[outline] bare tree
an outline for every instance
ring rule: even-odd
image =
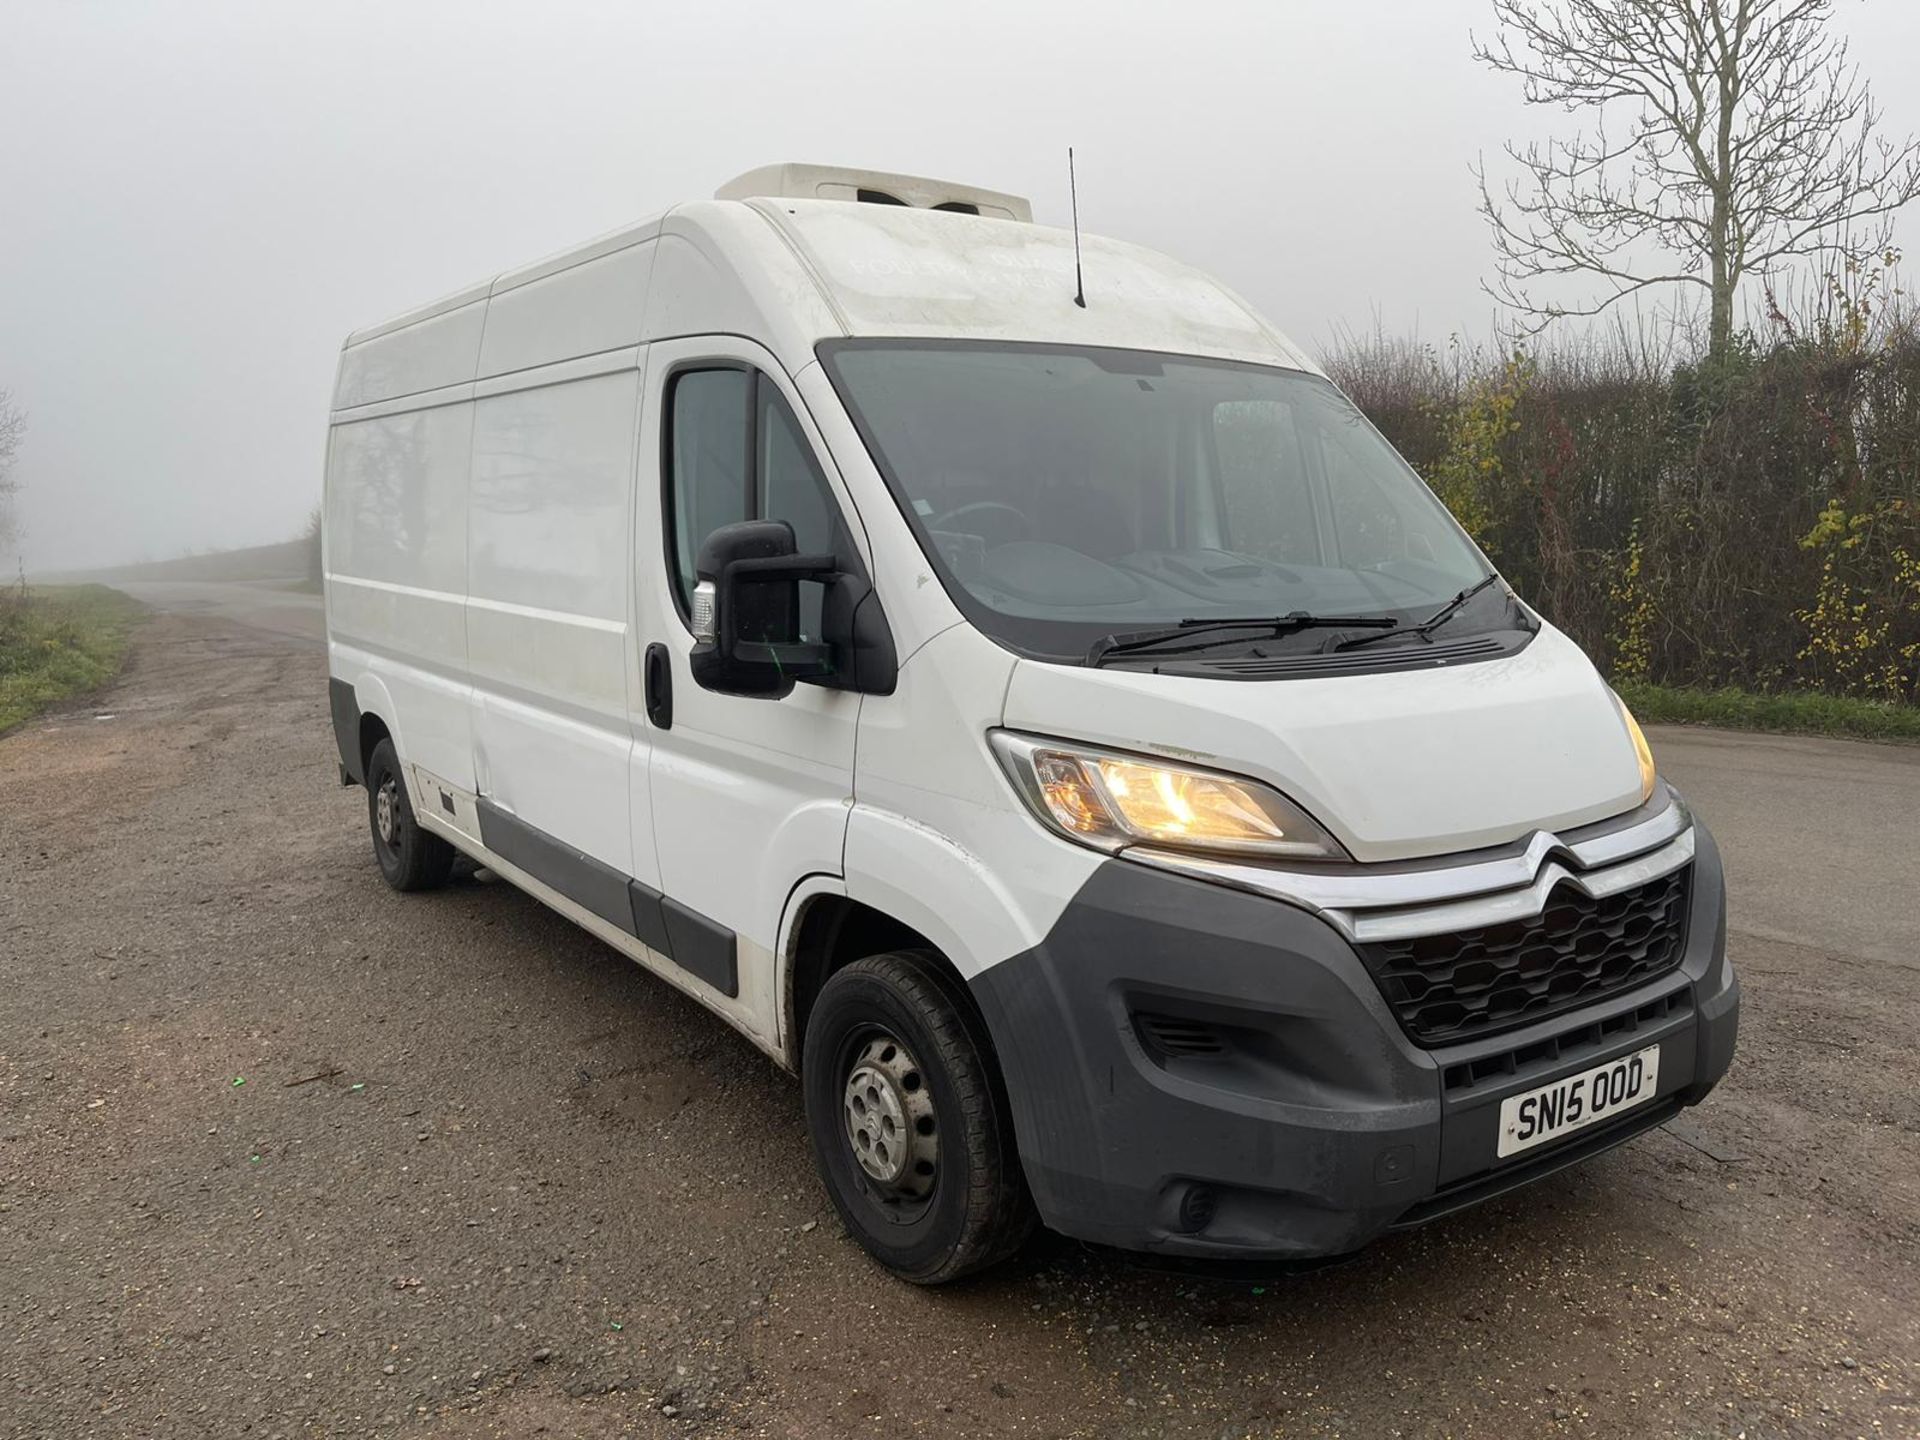
[[[1710,354],[1722,358],[1731,344],[1735,300],[1743,284],[1808,260],[1830,269],[1886,250],[1894,212],[1920,193],[1920,141],[1890,142],[1878,133],[1880,113],[1842,38],[1828,30],[1833,0],[1493,0],[1501,31],[1495,43],[1474,42],[1474,56],[1497,72],[1522,80],[1526,102],[1592,114],[1592,128],[1573,137],[1505,147],[1521,171],[1496,198],[1480,168],[1481,208],[1496,242],[1498,279],[1487,290],[1537,329],[1561,315],[1591,315],[1657,286],[1697,286],[1708,298]],[[1537,281],[1565,275],[1599,281],[1594,299],[1571,304],[1540,296]]]
[[[12,401],[9,392],[0,388],[0,554],[4,554],[18,537],[19,530],[15,502],[19,483],[13,474],[13,462],[26,431],[26,416]]]

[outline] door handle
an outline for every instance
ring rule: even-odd
[[[643,677],[646,713],[651,723],[657,728],[663,730],[672,728],[672,671],[669,651],[664,644],[656,642],[648,645],[644,656]]]

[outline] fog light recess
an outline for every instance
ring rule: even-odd
[[[1206,1229],[1213,1221],[1217,1212],[1217,1196],[1211,1188],[1203,1185],[1192,1185],[1187,1188],[1181,1199],[1179,1209],[1179,1227],[1185,1233],[1197,1233]]]

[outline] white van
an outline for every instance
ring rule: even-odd
[[[788,165],[348,337],[340,360],[327,459],[325,558],[331,705],[344,781],[366,785],[376,860],[398,890],[437,886],[464,852],[711,1008],[800,1078],[819,1173],[853,1237],[907,1280],[946,1281],[1011,1253],[1035,1222],[1093,1242],[1187,1258],[1303,1258],[1340,1253],[1587,1158],[1699,1102],[1728,1068],[1738,1020],[1716,847],[1656,770],[1637,725],[1582,652],[1520,602],[1425,487],[1311,361],[1219,283],[1161,255],[1109,240],[1073,233],[1034,225],[1021,198],[908,177]]]

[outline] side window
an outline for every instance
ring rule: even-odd
[[[756,518],[781,519],[792,524],[798,553],[848,553],[837,507],[797,420],[775,385],[763,375],[758,377]],[[799,631],[804,639],[820,638],[825,586],[809,582],[799,587]]]
[[[769,380],[759,376],[757,427],[757,518],[783,519],[792,524],[800,553],[831,553],[838,548],[839,524],[837,510],[806,439],[783,396]]]
[[[676,587],[682,606],[687,606],[695,581],[695,561],[701,541],[716,528],[748,518],[748,486],[754,374],[742,369],[687,370],[674,377],[670,402],[670,459],[669,518],[676,562]]]
[[[683,371],[673,378],[671,398],[669,521],[677,569],[675,586],[684,608],[696,581],[695,562],[701,543],[715,528],[744,519],[780,519],[792,525],[799,553],[848,553],[845,532],[836,504],[794,414],[771,379],[745,368]],[[819,636],[823,586],[802,584],[800,630],[806,638]]]

